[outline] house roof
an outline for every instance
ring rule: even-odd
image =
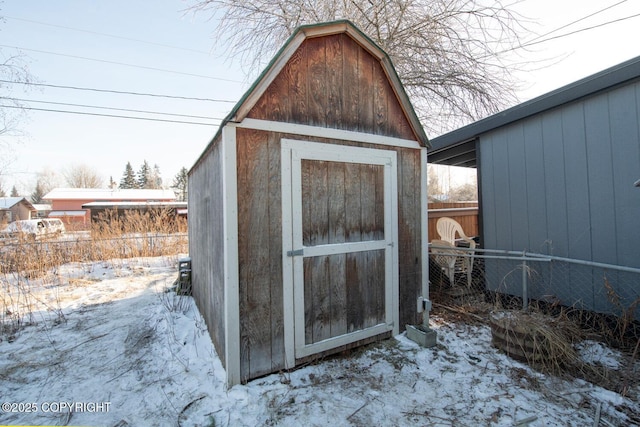
[[[523,119],[558,107],[577,100],[634,80],[640,79],[640,56],[632,59],[525,102],[501,112],[488,117],[431,140],[432,149],[429,153],[429,163],[435,163],[475,167],[475,139],[482,134]]]
[[[24,202],[30,210],[35,210],[34,206],[25,198],[23,197],[1,197],[0,200],[0,209],[10,209],[14,206],[21,202]]]
[[[98,189],[76,188],[56,188],[45,195],[42,199],[49,200],[102,200],[106,201],[111,200],[175,200],[176,196],[172,190],[158,189]]]
[[[293,33],[266,67],[257,79],[224,119],[212,141],[218,137],[226,124],[230,122],[241,122],[264,93],[299,47],[306,39],[344,33],[348,35],[379,61],[393,89],[416,138],[421,145],[429,147],[429,141],[397,73],[387,53],[348,20],[339,20],[330,22],[299,26]]]

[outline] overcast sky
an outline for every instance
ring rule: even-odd
[[[30,101],[22,103],[32,108],[72,111],[96,114],[153,118],[153,121],[31,110],[21,125],[23,137],[6,139],[14,148],[15,159],[7,175],[2,177],[6,192],[15,183],[21,193],[28,196],[35,184],[36,173],[46,168],[58,172],[73,165],[85,164],[97,171],[107,184],[110,178],[119,183],[128,160],[136,171],[144,160],[159,166],[167,185],[182,166],[190,168],[215,133],[219,123],[251,83],[239,68],[225,61],[214,49],[211,35],[216,21],[184,12],[187,4],[178,0],[105,0],[88,2],[83,0],[10,0],[0,4],[0,48],[4,56],[21,52],[38,84],[199,98],[206,100],[168,98],[40,86],[11,85],[11,96]],[[527,24],[543,36],[520,53],[522,62],[541,61],[539,69],[517,75],[521,81],[520,100],[524,101],[639,55],[640,45],[640,0],[524,0],[515,7],[532,22]],[[87,105],[178,114],[183,116],[149,114],[130,111],[97,109],[60,104]],[[545,34],[594,13],[591,17],[549,34]]]

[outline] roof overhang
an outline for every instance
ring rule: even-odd
[[[475,165],[475,144],[480,135],[521,120],[611,88],[640,79],[640,56],[632,59],[533,99],[438,137],[431,139],[432,148],[429,152],[429,162],[451,165]],[[473,145],[474,161],[467,159],[471,154],[471,145]]]

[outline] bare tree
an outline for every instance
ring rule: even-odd
[[[347,18],[389,54],[425,128],[430,133],[440,133],[499,110],[516,101],[511,75],[504,62],[504,54],[513,51],[526,31],[515,13],[499,1],[467,0],[330,0],[322,1],[290,0],[193,0],[192,11],[210,13],[218,22],[214,38],[227,49],[227,55],[257,73],[298,26]]]
[[[40,187],[44,195],[45,195],[55,188],[61,186],[62,182],[60,175],[50,168],[46,167],[37,173],[36,178],[36,182],[34,188],[35,193],[35,188]]]
[[[63,174],[67,185],[72,188],[101,188],[103,185],[103,180],[98,173],[87,165],[82,164],[80,165],[75,165],[68,168]]]

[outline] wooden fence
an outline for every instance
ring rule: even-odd
[[[428,204],[428,231],[429,241],[439,238],[436,228],[437,220],[442,217],[449,217],[454,219],[460,223],[466,235],[470,237],[478,236],[480,234],[478,216],[478,202],[456,202],[444,203],[434,202]]]

